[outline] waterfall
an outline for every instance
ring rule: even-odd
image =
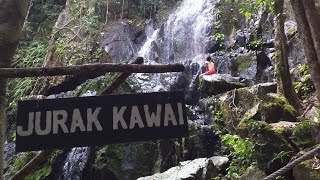
[[[210,38],[212,38],[213,32],[213,26],[215,18],[214,15],[214,10],[215,0],[184,0],[174,13],[170,15],[165,23],[155,30],[153,28],[153,24],[148,21],[146,29],[147,40],[138,52],[138,56],[144,57],[146,64],[155,64],[182,63],[188,66],[194,67],[198,67],[197,71],[199,71],[199,65],[201,65],[206,55],[209,48]],[[180,73],[166,73],[164,74],[158,74],[154,75],[146,74],[137,74],[136,78],[143,91],[152,91],[169,90],[171,85],[176,82]],[[191,81],[183,86],[190,87],[194,82],[196,73],[191,68],[191,75],[184,73],[185,76],[188,76]]]
[[[144,57],[148,61],[152,61],[162,63],[182,62],[189,60],[200,63],[203,57],[205,56],[210,38],[213,34],[212,28],[214,20],[214,2],[211,0],[184,0],[174,13],[169,16],[167,21],[150,36],[149,35],[147,40],[138,53],[138,55]]]

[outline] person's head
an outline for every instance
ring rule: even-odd
[[[209,55],[206,59],[206,61],[212,62],[212,59]]]

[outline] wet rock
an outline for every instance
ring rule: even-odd
[[[256,80],[258,80],[260,82],[265,82],[269,79],[265,78],[267,79],[262,79],[262,78],[264,74],[264,70],[268,67],[272,65],[270,58],[263,52],[259,52],[256,56],[257,67],[257,71],[255,76]]]
[[[243,47],[247,44],[247,40],[249,37],[249,32],[248,34],[247,30],[238,30],[235,34],[234,41],[235,39],[235,44],[233,45]]]
[[[153,173],[155,168],[158,154],[158,147],[157,143],[153,142],[145,142],[143,143],[131,143],[111,145],[104,146],[99,148],[91,155],[91,160],[87,163],[89,164],[84,171],[82,179],[86,179],[102,180],[107,179],[135,179],[139,177],[149,175]]]
[[[200,90],[204,93],[208,95],[215,95],[223,93],[229,91],[233,89],[240,88],[245,86],[245,84],[240,82],[240,78],[238,77],[232,77],[231,75],[225,74],[215,74],[206,76],[208,75],[203,76],[203,80],[200,83]]]
[[[246,79],[254,79],[255,75],[256,77],[257,69],[257,64],[255,54],[252,50],[251,52],[250,52],[243,54],[239,54],[233,59],[231,68],[232,70],[231,75],[233,76],[237,76],[242,77]]]
[[[219,132],[215,131],[211,125],[204,125],[197,122],[193,122],[189,121],[189,136],[185,138],[178,139],[160,140],[158,143],[159,152],[157,162],[157,168],[156,172],[162,172],[174,166],[178,165],[179,162],[189,160],[200,158],[210,157],[218,154],[219,144],[220,143],[219,138]]]
[[[226,170],[226,164],[228,163],[228,159],[227,157],[223,157],[215,156],[216,157],[208,158],[202,158],[189,161],[180,162],[178,166],[171,168],[168,170],[162,173],[156,174],[152,176],[142,177],[137,180],[147,180],[151,179],[158,180],[169,180],[173,179],[178,180],[186,180],[186,179],[190,180],[195,179],[193,180],[200,179],[209,179],[220,176],[219,175],[219,173]]]
[[[319,119],[320,116],[318,115],[320,115],[318,111],[318,108],[314,107],[313,107],[306,113],[305,118],[306,119],[319,123],[317,122],[320,122]]]
[[[9,143],[5,143],[4,148],[4,169],[8,168],[8,162],[11,160],[15,153],[15,148],[16,144],[13,142]]]
[[[103,33],[101,45],[110,56],[112,60],[116,63],[121,61],[122,60],[130,60],[134,57],[138,50],[138,46],[142,43],[144,35],[144,33],[140,33],[144,30],[141,30],[137,27],[132,25],[129,20],[122,20],[121,22],[117,22],[115,23],[111,26]]]

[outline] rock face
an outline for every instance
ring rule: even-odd
[[[113,62],[116,63],[120,62],[122,60],[131,60],[136,54],[138,50],[138,46],[142,43],[143,39],[145,36],[144,31],[139,28],[136,26],[132,25],[132,22],[128,20],[122,20],[124,21],[114,23],[114,25],[110,26],[103,34],[102,41],[102,45],[105,50],[110,56]]]
[[[216,157],[195,159],[191,161],[188,161],[180,162],[179,166],[173,167],[166,171],[162,173],[156,174],[152,176],[142,177],[137,180],[151,180],[149,179],[158,180],[173,180],[171,179],[180,180],[195,180],[199,179],[208,180],[212,178],[220,176],[219,175],[219,173],[223,173],[226,169],[228,161],[227,157],[214,156]]]

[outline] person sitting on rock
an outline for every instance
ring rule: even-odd
[[[200,74],[199,78],[201,79],[202,76],[207,75],[211,75],[216,73],[215,66],[213,61],[211,57],[209,56],[208,56],[205,61],[204,64],[206,67],[206,72],[201,74]]]

